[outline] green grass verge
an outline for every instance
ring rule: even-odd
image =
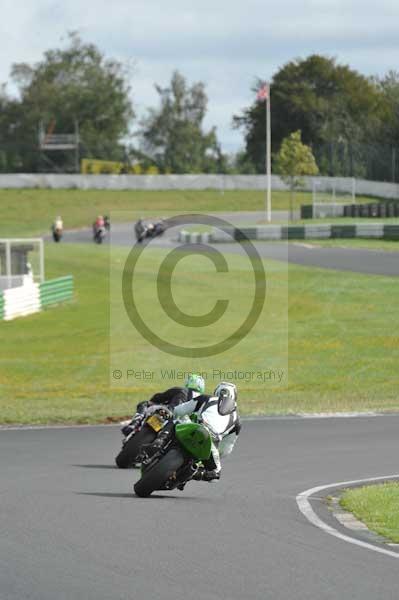
[[[399,316],[396,299],[399,293],[399,279],[340,272],[290,265],[289,271],[289,383],[284,387],[263,390],[244,383],[240,387],[240,405],[244,414],[372,410],[397,410],[399,406],[397,394],[397,366],[399,359]],[[73,302],[36,315],[0,324],[4,352],[0,377],[0,423],[94,422],[130,414],[135,403],[155,390],[157,385],[151,384],[122,389],[110,389],[109,382],[109,306],[108,248],[88,245],[59,245],[48,244],[46,248],[46,269],[48,278],[71,273],[75,276],[76,295]],[[122,354],[144,352],[141,358],[151,364],[152,356],[140,348],[129,347],[128,342],[120,348]],[[152,266],[149,261],[143,286],[153,286]],[[239,368],[244,362],[237,350],[233,363]],[[192,297],[192,287],[185,296],[179,295],[179,301],[185,302]],[[207,291],[207,278],[201,277],[199,283]],[[281,299],[276,294],[271,305],[277,307]],[[254,365],[258,359],[256,346],[252,349]],[[240,278],[240,264],[237,258],[237,273]],[[208,302],[210,298],[205,294],[199,297]]]
[[[399,251],[399,241],[395,241],[376,239],[330,239],[326,240],[303,240],[301,241],[315,246],[328,247],[334,248],[339,247],[365,249],[387,251]],[[298,244],[298,241],[294,242]]]
[[[340,503],[343,508],[351,512],[360,520],[366,524],[369,529],[381,535],[395,543],[399,543],[399,483],[383,483],[385,484],[372,485],[354,489],[348,490],[343,494]]]
[[[163,211],[171,210],[176,211],[262,211],[265,206],[265,191],[227,191],[223,193],[215,190],[193,191],[186,190],[158,191],[71,190],[37,189],[0,189],[0,237],[25,236],[39,235],[49,231],[50,225],[58,214],[62,215],[66,229],[90,226],[97,214],[109,214],[113,211],[135,210],[153,211],[161,215]],[[289,193],[276,191],[272,193],[272,210],[287,210],[289,206]],[[294,208],[299,209],[301,204],[310,204],[313,196],[309,193],[298,193],[295,197]]]
[[[373,218],[365,218],[339,217],[335,218],[325,217],[326,218],[310,219],[301,219],[287,223],[290,224],[300,225],[315,224],[335,224],[342,225],[365,224],[369,225],[372,224],[382,224],[395,225],[399,224],[399,218],[383,218],[379,219]]]

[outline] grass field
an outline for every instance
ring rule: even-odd
[[[301,219],[293,221],[293,224],[299,224],[303,225],[310,224],[331,224],[342,225],[365,224],[369,225],[372,224],[386,224],[395,225],[399,224],[399,218],[383,218],[379,219],[373,218],[357,218],[343,217],[333,218],[325,217],[327,218],[309,219]]]
[[[367,525],[369,529],[381,535],[395,543],[399,543],[399,483],[385,483],[383,484],[367,486],[346,491],[341,499],[341,505],[347,510],[353,513],[356,517]]]
[[[274,389],[251,389],[250,385],[240,383],[240,403],[242,412],[246,414],[398,409],[399,316],[396,304],[399,291],[399,280],[395,278],[361,275],[291,265],[289,269],[289,383]],[[7,349],[2,361],[3,368],[0,378],[0,421],[4,423],[77,422],[94,422],[130,414],[135,402],[154,391],[155,384],[112,389],[109,384],[109,302],[108,249],[104,247],[47,244],[46,252],[47,278],[71,273],[75,276],[76,293],[74,302],[49,310],[44,313],[0,324],[3,348]],[[124,354],[135,351],[128,346],[120,348]],[[274,305],[280,300],[276,295]]]
[[[98,214],[110,214],[111,211],[135,210],[158,211],[161,216],[163,211],[173,210],[178,211],[262,211],[265,206],[265,191],[227,191],[223,193],[214,190],[196,191],[128,191],[94,190],[9,189],[1,189],[0,194],[0,237],[9,237],[21,235],[28,236],[40,235],[49,231],[52,222],[58,214],[62,215],[66,229],[90,226]],[[285,192],[272,192],[272,210],[287,210],[289,206],[289,194]],[[299,209],[300,205],[312,203],[311,193],[297,193],[295,197],[295,208]],[[366,198],[358,198],[358,202],[371,200]]]
[[[399,250],[399,242],[397,241],[374,239],[330,239],[328,240],[309,240],[305,243],[309,243],[315,246],[328,247],[334,248],[338,247],[353,248],[387,251],[391,252]]]

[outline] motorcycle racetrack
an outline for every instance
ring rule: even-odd
[[[0,492],[0,600],[121,600],[142,599],[245,600],[278,599],[334,600],[338,598],[368,600],[397,598],[398,578],[395,547],[385,554],[349,541],[359,537],[336,520],[325,502],[329,489],[308,497],[310,508],[325,527],[324,531],[299,510],[298,496],[306,490],[341,482],[393,475],[399,472],[397,456],[399,415],[380,416],[372,415],[353,418],[323,418],[277,417],[246,420],[234,452],[225,462],[219,483],[190,482],[184,491],[156,492],[148,499],[137,498],[132,490],[139,471],[117,469],[113,461],[122,444],[118,426],[34,428],[0,428],[0,454],[2,458],[2,476]],[[262,257],[329,269],[393,276],[399,275],[398,253],[344,248],[318,248],[299,243],[260,243],[255,244]],[[133,225],[114,225],[111,240],[118,245],[131,245],[133,238]],[[65,233],[63,243],[93,242],[90,229]],[[176,242],[168,234],[151,242],[157,248],[173,248]],[[223,244],[223,251],[237,253],[237,244]],[[339,533],[341,537],[328,536],[329,528]],[[376,542],[375,548],[389,548]]]
[[[318,600],[345,598],[368,600],[397,598],[398,572],[395,559],[332,537],[309,522],[297,508],[297,494],[314,486],[398,472],[397,455],[397,434],[399,416],[315,419],[279,418],[246,421],[234,452],[225,462],[221,481],[216,483],[190,482],[184,491],[158,492],[146,500],[133,496],[133,484],[138,476],[137,470],[118,470],[112,461],[120,448],[120,433],[115,426],[8,430],[0,431],[0,451],[2,458],[0,570],[0,597],[5,600],[66,600],[81,598],[103,600],[146,598],[157,600],[178,600],[186,598],[209,600],[245,600],[302,598]],[[313,501],[313,509],[338,530],[348,532],[328,512],[320,499]]]
[[[386,251],[361,248],[354,248],[342,247],[332,248],[318,246],[316,241],[315,243],[295,242],[253,242],[260,255],[264,258],[282,261],[302,265],[362,273],[395,276],[399,276],[399,266],[398,253],[394,251]],[[112,226],[112,235],[106,235],[105,243],[109,243],[110,239],[114,245],[130,246],[136,242],[134,234],[133,223],[125,224],[116,224]],[[65,233],[63,241],[69,243],[93,243],[91,230],[87,229]],[[171,233],[167,231],[164,235],[151,241],[151,246],[171,248],[178,245],[175,240],[176,232]],[[225,253],[241,253],[240,245],[234,242],[213,245]],[[250,213],[239,213],[240,222],[247,220],[254,220]],[[219,214],[234,223],[235,219],[232,213]],[[252,213],[259,216],[260,213]]]

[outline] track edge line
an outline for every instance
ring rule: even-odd
[[[297,505],[300,511],[310,523],[327,533],[337,538],[357,546],[388,556],[392,558],[399,559],[399,553],[381,547],[358,539],[340,532],[336,529],[326,523],[316,514],[311,505],[310,500],[313,495],[329,489],[344,487],[348,487],[365,483],[369,483],[386,480],[399,479],[399,474],[383,476],[335,483],[314,487],[299,493],[296,497]]]

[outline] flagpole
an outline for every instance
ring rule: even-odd
[[[271,223],[271,118],[270,95],[270,84],[267,84],[268,91],[266,101],[266,167],[267,183],[266,206],[266,218],[267,222]]]

